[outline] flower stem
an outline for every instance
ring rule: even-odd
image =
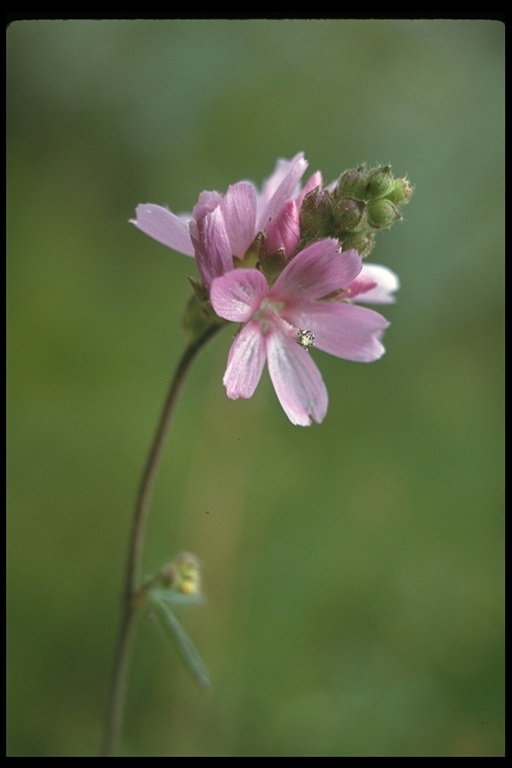
[[[122,603],[122,613],[116,649],[102,753],[103,756],[116,756],[122,730],[123,716],[129,661],[133,642],[136,619],[139,613],[136,600],[137,588],[146,527],[150,504],[151,496],[166,440],[179,395],[187,373],[196,355],[209,339],[213,337],[223,325],[209,325],[201,336],[192,341],[185,350],[176,368],[141,479],[134,512],[130,537]]]

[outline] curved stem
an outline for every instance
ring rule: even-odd
[[[186,375],[195,356],[204,345],[223,326],[211,325],[200,337],[189,344],[182,356],[174,374],[140,483],[132,523],[124,586],[122,614],[115,654],[115,658],[102,756],[115,756],[121,736],[128,667],[136,621],[139,612],[134,600],[137,588],[147,520],[152,492],[166,440],[179,395]]]

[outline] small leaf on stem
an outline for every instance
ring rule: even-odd
[[[211,682],[206,667],[185,631],[171,609],[169,604],[167,595],[165,602],[162,598],[162,590],[149,591],[148,598],[148,602],[166,635],[176,646],[187,668],[201,688],[207,688],[211,686]]]

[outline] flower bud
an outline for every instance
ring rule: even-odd
[[[345,171],[340,178],[334,190],[334,197],[338,199],[344,196],[349,196],[361,200],[365,199],[367,184],[367,175],[365,171],[365,166],[361,165],[357,169],[353,169]]]
[[[174,560],[163,567],[159,573],[159,578],[163,586],[167,587],[184,595],[192,595],[199,594],[201,589],[200,566],[199,562],[196,556],[190,553],[184,552],[176,556]]]
[[[335,226],[343,231],[355,231],[363,228],[367,223],[366,203],[351,197],[346,196],[341,198],[335,205],[333,210]]]
[[[395,182],[391,170],[391,166],[387,165],[372,170],[368,176],[366,193],[367,193],[368,198],[372,199],[385,197],[393,190]]]
[[[375,228],[381,228],[390,226],[395,221],[402,218],[401,214],[393,203],[385,198],[382,198],[377,200],[373,200],[368,203],[368,223]]]
[[[396,205],[404,204],[408,202],[412,196],[413,192],[413,187],[410,186],[408,179],[404,177],[394,181],[392,189],[385,197]]]
[[[355,249],[363,259],[369,254],[375,245],[375,234],[370,231],[366,231],[364,232],[353,232],[343,233],[339,238],[340,247],[344,251]]]

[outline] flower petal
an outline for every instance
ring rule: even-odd
[[[272,295],[286,297],[293,302],[312,301],[326,296],[333,292],[348,286],[360,272],[362,264],[361,258],[355,249],[340,253],[337,239],[324,239],[314,243],[299,253],[289,262],[276,281],[272,289]]]
[[[286,414],[292,423],[303,426],[309,426],[312,420],[319,423],[324,419],[327,410],[328,400],[327,391],[319,370],[307,351],[283,333],[271,332],[266,336],[267,360],[269,373],[278,398]]]
[[[229,187],[221,203],[226,227],[231,245],[232,255],[242,259],[253,241],[256,233],[256,218],[257,196],[254,186],[249,182],[243,181]]]
[[[280,158],[276,161],[273,173],[263,182],[261,194],[259,196],[261,202],[265,204],[269,201],[279,186],[290,172],[299,164],[305,163],[304,170],[307,166],[307,162],[304,158],[304,152],[299,152],[291,160],[287,160]]]
[[[346,298],[352,298],[357,301],[379,304],[385,304],[394,303],[396,300],[392,294],[400,288],[400,282],[398,276],[393,272],[384,266],[365,263],[359,276],[352,283],[348,288],[350,293]],[[368,281],[367,285],[372,287],[364,288],[364,281]]]
[[[222,195],[216,191],[212,190],[206,190],[201,192],[199,196],[198,201],[194,207],[192,213],[193,219],[197,224],[200,227],[204,217],[218,207],[222,200]]]
[[[371,362],[381,357],[386,352],[380,340],[383,330],[389,326],[388,321],[381,315],[373,310],[355,305],[333,301],[320,301],[298,307],[287,312],[287,319],[297,327],[308,329],[314,334],[316,347],[328,353],[344,359],[360,362]]]
[[[266,248],[269,253],[273,253],[283,248],[287,258],[291,257],[297,246],[300,238],[300,229],[299,210],[294,200],[288,200],[282,207],[278,215],[269,222],[265,231],[266,237]]]
[[[265,360],[265,344],[257,322],[249,322],[241,330],[236,337],[230,349],[227,366],[223,379],[228,397],[235,399],[239,397],[250,398],[254,392],[260,380]]]
[[[190,256],[194,256],[194,248],[189,234],[188,221],[185,217],[178,216],[162,206],[150,204],[141,204],[136,207],[136,218],[129,221],[140,230],[162,244],[180,253]]]
[[[264,230],[269,220],[277,214],[281,206],[290,198],[294,198],[297,192],[298,184],[308,165],[301,151],[289,161],[281,160],[277,162],[274,172],[266,181],[258,201],[257,231]]]
[[[361,272],[356,279],[352,281],[342,294],[338,298],[343,301],[350,299],[354,299],[361,294],[365,294],[377,287],[376,281],[371,279],[368,275],[365,275]]]
[[[204,217],[201,222],[197,224],[197,238],[193,234],[193,240],[196,252],[196,261],[198,269],[208,288],[213,279],[234,269],[230,240],[227,232],[223,213],[219,205]]]
[[[216,314],[225,319],[236,322],[245,322],[250,319],[262,300],[268,292],[268,284],[262,273],[253,269],[237,269],[213,280],[210,292],[210,299]]]

